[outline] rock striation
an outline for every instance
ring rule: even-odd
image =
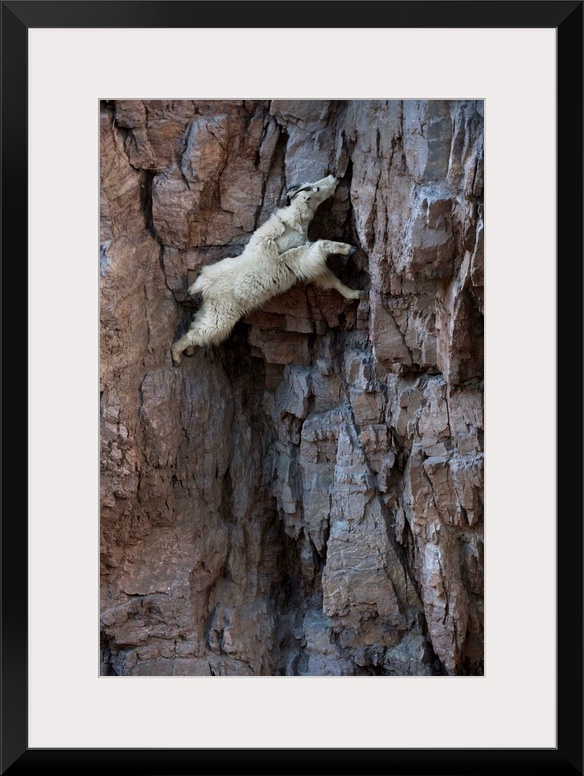
[[[483,110],[482,101],[268,100],[165,101],[115,100],[101,103],[100,389],[101,405],[101,589],[102,675],[413,675],[481,675],[483,671]],[[242,320],[224,346],[198,350],[178,368],[172,366],[169,345],[186,330],[197,303],[186,292],[203,265],[240,252],[252,232],[279,204],[287,187],[332,173],[342,178],[334,198],[320,206],[309,235],[352,243],[358,250],[349,260],[331,259],[332,268],[348,286],[367,290],[364,301],[346,301],[338,293],[300,284]]]

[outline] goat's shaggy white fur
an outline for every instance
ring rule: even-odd
[[[226,258],[203,268],[196,281],[189,289],[189,294],[202,293],[202,305],[195,315],[188,331],[171,346],[173,364],[179,365],[183,352],[192,353],[195,346],[217,345],[226,339],[239,319],[276,295],[289,289],[299,280],[315,283],[322,288],[335,289],[348,299],[359,299],[363,292],[346,287],[325,264],[329,254],[351,255],[356,249],[349,244],[327,240],[308,241],[307,233],[308,227],[319,205],[334,194],[339,180],[331,175],[316,182],[295,187],[289,191],[287,206],[278,210],[253,234],[244,250],[239,256]]]

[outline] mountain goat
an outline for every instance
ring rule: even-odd
[[[188,290],[189,294],[202,293],[202,305],[194,315],[189,330],[171,346],[172,362],[179,366],[183,352],[192,353],[195,346],[215,345],[225,341],[240,318],[260,306],[270,298],[289,289],[299,280],[316,283],[321,288],[338,290],[346,299],[359,299],[363,292],[346,287],[325,264],[329,254],[352,255],[356,249],[349,244],[327,240],[308,241],[307,233],[308,227],[319,205],[334,194],[339,180],[331,175],[317,181],[289,189],[286,207],[279,209],[260,227],[253,234],[240,256],[226,258],[203,268],[194,284]]]

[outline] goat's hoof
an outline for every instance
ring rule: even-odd
[[[188,346],[183,352],[185,356],[190,357],[194,355],[195,351],[195,347],[193,346]]]
[[[367,291],[363,290],[359,290],[359,298],[360,300],[368,298],[367,297]]]
[[[181,358],[180,354],[176,353],[173,351],[171,352],[172,362],[174,366],[179,366],[181,362]]]
[[[350,246],[347,256],[352,256],[356,251],[357,250],[355,246]]]

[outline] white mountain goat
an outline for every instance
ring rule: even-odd
[[[338,290],[346,299],[359,299],[363,292],[346,287],[325,264],[329,254],[352,255],[356,249],[349,244],[327,240],[308,241],[307,233],[308,227],[319,205],[334,194],[339,180],[330,175],[318,181],[289,189],[287,206],[278,210],[260,227],[253,233],[245,249],[239,256],[226,258],[203,268],[194,284],[188,290],[189,294],[202,293],[202,305],[194,315],[189,330],[173,344],[171,349],[173,364],[180,365],[182,353],[192,354],[195,346],[216,345],[225,340],[241,317],[258,308],[270,298],[289,289],[299,280],[316,283],[321,288]]]

